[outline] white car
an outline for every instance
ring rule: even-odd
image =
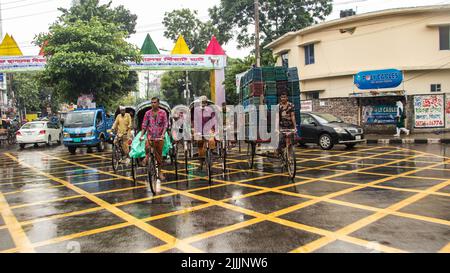
[[[46,121],[36,121],[24,124],[16,134],[17,141],[22,149],[28,144],[33,144],[36,146],[40,143],[45,143],[50,147],[51,143],[56,141],[60,145],[62,141],[62,128],[57,124]]]

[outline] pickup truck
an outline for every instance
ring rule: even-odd
[[[104,151],[106,143],[112,141],[112,134],[111,129],[114,121],[113,117],[109,116],[103,108],[96,108],[92,109],[88,109],[76,110],[68,113],[64,123],[63,134],[63,142],[71,154],[75,154],[77,149],[81,147],[87,147],[89,153],[92,149],[92,147],[96,147],[98,152]]]

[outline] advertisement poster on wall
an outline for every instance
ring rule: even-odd
[[[366,124],[396,124],[396,119],[397,109],[395,104],[386,104],[384,105],[368,105],[363,107],[363,122]]]
[[[414,97],[415,123],[415,128],[433,128],[444,127],[444,95],[421,95]]]
[[[450,95],[446,95],[446,105],[445,109],[446,117],[445,115],[446,121],[446,128],[450,128]]]
[[[303,112],[312,112],[313,110],[313,102],[310,100],[301,100],[301,107],[300,111]]]

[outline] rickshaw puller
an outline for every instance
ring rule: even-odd
[[[143,161],[143,165],[146,166],[148,162],[149,156],[150,146],[153,143],[155,157],[159,167],[159,178],[162,180],[166,179],[162,173],[162,155],[164,144],[164,137],[168,127],[168,120],[166,112],[160,108],[160,99],[155,97],[151,99],[152,105],[152,109],[146,112],[143,120],[140,141],[143,141],[145,133],[147,133],[146,148],[146,156]]]
[[[115,139],[114,138],[114,143],[116,146],[121,138],[122,142],[122,148],[127,158],[127,165],[129,162],[129,149],[128,140],[129,140],[132,128],[132,120],[130,114],[126,113],[126,108],[122,106],[120,106],[120,113],[116,118],[114,123],[112,129],[117,135]]]

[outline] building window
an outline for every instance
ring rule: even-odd
[[[314,64],[315,62],[314,48],[314,44],[309,44],[311,45],[307,45],[304,47],[305,53],[305,65]]]
[[[450,50],[450,26],[441,26],[440,28],[439,26],[440,42],[440,50]]]
[[[319,91],[314,91],[310,92],[305,92],[305,99],[308,100],[319,99]]]
[[[289,68],[289,59],[288,61],[289,56],[288,53],[284,53],[281,55],[282,65],[283,67],[288,68]]]
[[[441,92],[441,84],[431,84],[431,92]]]

